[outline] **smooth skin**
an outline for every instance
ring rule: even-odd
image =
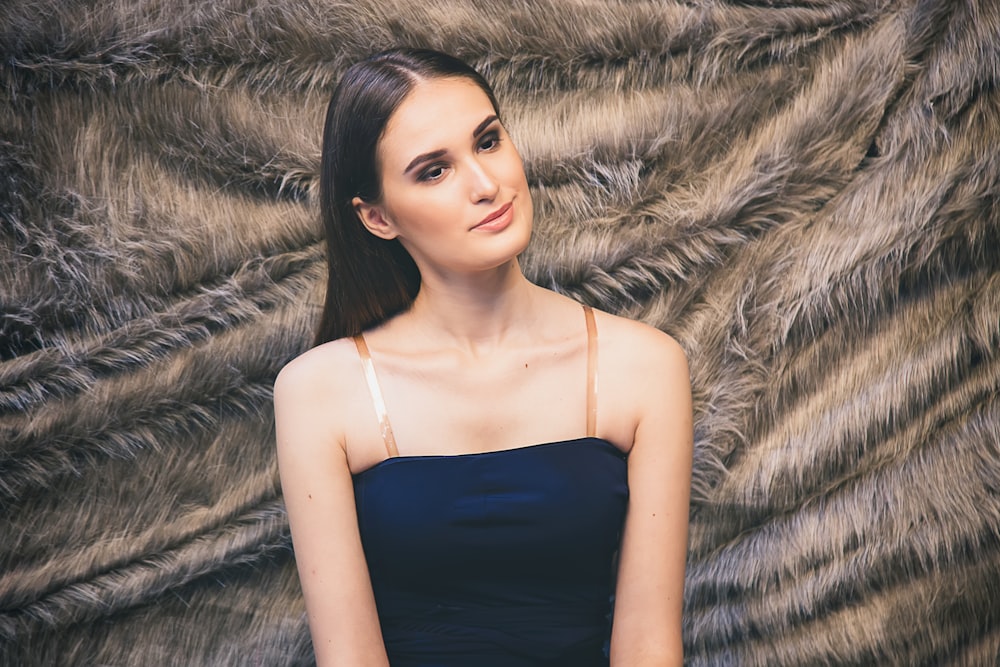
[[[459,454],[507,449],[585,436],[586,331],[581,306],[567,298],[534,285],[522,275],[517,257],[531,237],[531,200],[520,157],[484,93],[467,79],[449,78],[419,81],[392,116],[377,149],[384,192],[379,202],[354,201],[355,210],[371,234],[401,240],[421,271],[422,285],[412,308],[366,333],[401,456]],[[621,547],[610,660],[614,666],[682,665],[681,620],[693,444],[690,385],[685,354],[673,339],[653,327],[597,311],[599,337],[598,434],[627,453],[630,498]],[[353,341],[343,339],[316,346],[288,364],[277,377],[274,394],[280,476],[318,665],[388,666],[357,522],[352,477],[388,456]]]

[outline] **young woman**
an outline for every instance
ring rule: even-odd
[[[692,411],[686,358],[675,340],[650,327],[588,308],[527,281],[518,265],[532,228],[532,202],[521,159],[502,123],[495,96],[480,75],[459,60],[430,50],[393,50],[356,64],[347,71],[330,101],[323,142],[321,204],[328,242],[329,282],[318,345],[284,367],[275,384],[278,461],[317,664],[418,666],[671,665],[682,663],[681,619],[692,455]]]

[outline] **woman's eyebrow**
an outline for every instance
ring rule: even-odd
[[[442,149],[437,150],[421,154],[417,156],[408,164],[403,173],[405,175],[407,174],[420,164],[424,162],[433,160],[441,157],[446,154],[447,150]]]
[[[497,120],[499,116],[492,114],[483,120],[475,129],[473,133],[473,138],[477,137],[480,134],[493,122]]]
[[[429,152],[420,154],[411,161],[404,170],[404,175],[409,173],[421,163],[439,158],[446,154],[447,150],[439,149]],[[492,114],[485,118],[474,130],[472,134],[473,138],[479,135],[492,123],[498,119],[498,115]]]

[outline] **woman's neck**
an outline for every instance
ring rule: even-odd
[[[531,329],[537,313],[536,307],[539,289],[524,277],[516,259],[502,267],[479,275],[445,278],[433,277],[422,282],[420,290],[408,313],[411,322],[436,340],[444,341],[473,355],[486,354],[497,347],[515,340]]]

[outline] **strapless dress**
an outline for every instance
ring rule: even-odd
[[[628,500],[625,454],[603,438],[588,437],[492,452],[449,456],[391,457],[353,477],[358,520],[386,648],[392,667],[473,667],[606,666],[616,556]]]

